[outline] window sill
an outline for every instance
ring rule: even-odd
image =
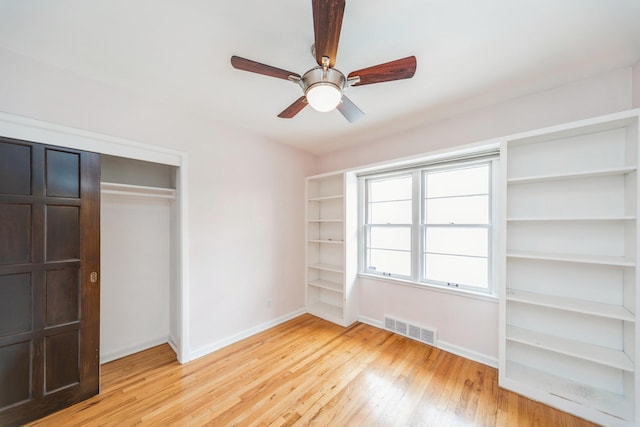
[[[400,285],[422,290],[425,290],[444,293],[452,295],[486,301],[496,303],[498,303],[499,299],[497,295],[470,291],[463,289],[448,289],[440,286],[428,284],[427,283],[419,284],[411,281],[363,273],[359,273],[357,277],[365,279],[373,280],[396,285]]]

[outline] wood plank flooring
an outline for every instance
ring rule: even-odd
[[[304,315],[184,365],[179,364],[169,346],[163,345],[102,365],[101,394],[36,422],[31,426],[126,426],[130,425],[231,426],[464,426],[594,426],[587,422],[497,387],[497,370],[359,322],[345,329],[309,315]]]

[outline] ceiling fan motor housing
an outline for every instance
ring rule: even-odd
[[[335,108],[340,101],[342,97],[343,92],[347,85],[347,80],[343,73],[333,68],[328,68],[319,66],[307,71],[303,76],[300,83],[307,99],[310,105],[315,109],[319,111],[329,111]],[[314,96],[323,100],[320,102],[314,102]]]

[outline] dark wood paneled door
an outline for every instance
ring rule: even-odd
[[[4,138],[0,138],[0,425],[15,425],[38,418],[98,393],[99,387],[99,240],[99,158],[98,154]]]

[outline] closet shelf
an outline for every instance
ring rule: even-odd
[[[573,179],[578,179],[594,177],[600,177],[616,175],[622,175],[634,172],[638,169],[635,167],[626,167],[577,172],[556,174],[547,174],[532,176],[506,179],[508,184],[520,184],[549,181]]]
[[[546,294],[542,294],[513,289],[507,289],[506,296],[507,301],[519,302],[534,305],[579,313],[613,319],[631,322],[635,322],[635,315],[624,307],[622,306],[601,303],[573,298],[555,296]]]
[[[627,257],[610,256],[590,255],[553,253],[526,251],[507,251],[506,256],[509,258],[517,258],[543,260],[581,263],[607,265],[627,267],[635,267],[635,260]]]
[[[171,200],[175,199],[176,191],[175,189],[124,184],[105,182],[101,182],[101,194],[106,195],[128,197],[134,197],[155,198]]]
[[[634,364],[631,360],[624,352],[605,347],[542,333],[510,325],[506,325],[506,339],[512,341],[585,360],[623,370],[630,372],[634,372]]]
[[[342,219],[309,219],[308,222],[313,223],[341,223],[345,221]]]
[[[314,243],[329,244],[333,244],[340,245],[344,243],[344,241],[340,240],[330,240],[332,239],[324,240],[312,239],[307,241],[310,243]]]

